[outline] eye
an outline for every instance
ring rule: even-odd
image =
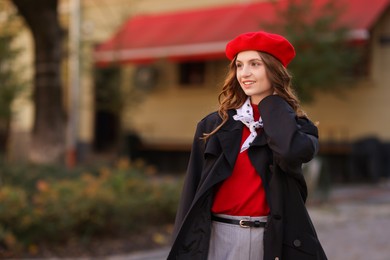
[[[240,63],[236,63],[236,68],[241,68],[242,66],[242,64]]]
[[[251,66],[256,67],[260,66],[261,64],[261,62],[255,61],[251,63]]]

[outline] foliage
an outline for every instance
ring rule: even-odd
[[[114,167],[102,167],[89,170],[81,169],[69,171],[54,167],[33,166],[15,167],[2,164],[0,168],[1,185],[0,194],[0,244],[4,244],[10,250],[18,250],[36,245],[42,242],[64,242],[75,237],[81,240],[88,237],[107,234],[112,235],[138,231],[144,226],[148,226],[168,224],[173,222],[179,195],[180,179],[156,176],[152,175],[153,170],[138,162],[130,163],[123,159]],[[25,175],[25,179],[20,178]]]
[[[348,38],[349,28],[343,25],[340,20],[342,14],[346,7],[334,0],[324,1],[324,4],[320,6],[314,5],[314,0],[291,0],[286,2],[287,6],[276,6],[280,18],[280,22],[277,26],[266,25],[277,31],[279,31],[291,41],[295,48],[297,55],[288,67],[294,78],[294,86],[300,99],[305,102],[312,101],[315,90],[326,91],[337,91],[341,87],[353,86],[355,81],[356,75],[351,75],[361,56],[361,49]]]
[[[15,46],[14,42],[18,32],[15,28],[16,15],[7,7],[5,1],[0,1],[0,14],[3,15],[0,28],[0,106],[0,144],[1,150],[4,150],[8,138],[10,121],[12,116],[11,105],[18,94],[22,91],[25,84],[21,79],[20,74],[22,72],[22,68],[16,65],[16,58],[21,54],[22,49]]]
[[[20,80],[20,77],[15,69],[14,63],[16,56],[20,53],[20,49],[16,49],[11,45],[14,39],[14,35],[0,35],[0,83],[1,81],[0,90],[0,120],[9,119],[11,116],[11,103],[22,88],[23,84]]]

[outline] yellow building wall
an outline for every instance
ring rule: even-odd
[[[84,143],[92,143],[94,135],[94,107],[93,64],[92,55],[94,45],[106,40],[113,35],[118,28],[128,19],[132,16],[140,14],[177,11],[187,9],[199,8],[238,3],[259,2],[247,0],[215,0],[211,1],[205,0],[188,1],[174,0],[100,0],[81,0],[81,55],[80,59],[81,71],[79,111],[79,122],[77,131],[79,140]],[[129,111],[124,112],[124,123],[126,129],[144,130],[144,126],[150,126],[149,118],[153,118],[151,111],[153,106],[158,106],[163,111],[170,114],[174,113],[176,104],[181,105],[187,104],[188,107],[195,106],[190,100],[194,97],[198,97],[198,104],[204,107],[211,107],[215,102],[215,95],[210,94],[211,90],[206,88],[180,90],[176,93],[173,87],[167,93],[162,89],[153,94],[150,99],[146,99],[144,104],[137,113],[146,115],[143,119],[135,118],[133,123]],[[24,144],[29,143],[29,134],[32,130],[34,118],[33,104],[31,98],[31,84],[25,92],[14,103],[13,108],[14,114],[12,124],[12,134],[10,142],[11,157],[24,157],[27,151],[19,151],[19,147],[28,147]],[[180,133],[171,137],[173,130],[165,124],[158,130],[154,126],[145,132],[152,140],[174,139],[178,142],[185,142],[192,133],[192,127],[187,125],[194,124],[195,120],[190,118],[190,123],[183,126],[184,130],[179,127]],[[33,76],[33,43],[30,32],[24,27],[19,36],[19,41],[25,49],[20,61],[27,67],[25,76],[31,80]],[[60,0],[59,5],[59,13],[61,24],[66,31],[69,27],[71,8],[71,0]],[[68,62],[65,56],[63,67],[64,107],[68,109],[69,99],[69,73]],[[175,117],[168,117],[167,122],[172,125]],[[195,112],[197,118],[205,113]],[[179,102],[174,98],[184,95]],[[161,99],[166,103],[159,103]],[[160,122],[159,118],[154,122]]]
[[[145,94],[144,101],[134,109],[124,113],[123,120],[124,127],[129,131],[134,131],[138,133],[146,144],[162,144],[185,145],[190,143],[193,138],[196,123],[209,113],[216,110],[218,106],[218,95],[221,89],[228,61],[214,61],[206,63],[206,76],[205,83],[201,85],[185,86],[180,86],[177,82],[177,72],[176,68],[177,64],[169,62],[163,63],[158,67],[160,76],[158,85],[150,92]]]
[[[123,112],[123,125],[126,131],[137,131],[150,143],[188,143],[192,138],[195,122],[204,116],[206,112],[215,107],[219,90],[214,87],[194,87],[185,89],[175,85],[175,65],[171,63],[166,67],[165,63],[161,66],[164,70],[163,75],[171,75],[170,79],[164,79],[159,87],[147,96],[141,105],[137,107],[140,111],[134,111],[133,106]],[[171,12],[188,9],[201,8],[231,4],[255,2],[261,2],[262,0],[253,1],[247,0],[216,0],[212,1],[206,0],[187,1],[175,0],[119,0],[107,1],[83,0],[82,22],[83,44],[88,51],[84,52],[81,60],[90,59],[91,51],[95,43],[104,41],[110,38],[126,20],[135,15],[165,12]],[[93,137],[93,101],[87,98],[93,96],[93,81],[91,77],[94,67],[86,65],[82,71],[84,79],[82,87],[83,94],[81,107],[88,110],[81,111],[79,135],[82,141],[90,142]],[[123,68],[125,74],[124,87],[126,92],[131,87],[133,65],[128,65]],[[68,10],[68,0],[63,2],[63,9]],[[187,116],[179,113],[185,109],[189,112]],[[163,111],[165,115],[165,121],[159,116]],[[183,122],[182,126],[178,126],[177,120]],[[213,82],[207,86],[213,86],[218,82]],[[92,108],[87,104],[92,103]]]
[[[372,34],[373,42],[369,75],[362,79],[353,87],[347,87],[338,94],[328,93],[316,93],[314,104],[304,104],[304,108],[312,120],[319,122],[321,141],[353,141],[358,138],[373,135],[385,140],[390,140],[390,121],[388,117],[390,90],[389,86],[390,80],[386,72],[390,69],[389,58],[389,45],[379,45],[379,35],[389,35],[389,19],[383,19]],[[159,70],[163,77],[159,79],[159,85],[151,92],[147,93],[143,100],[136,108],[125,110],[122,116],[124,132],[137,132],[145,143],[155,145],[167,144],[174,145],[187,145],[191,143],[197,122],[209,113],[216,110],[218,105],[217,99],[223,79],[227,64],[222,62],[217,65],[208,64],[209,67],[218,67],[212,74],[215,78],[207,80],[204,86],[184,87],[178,85],[176,81],[177,73],[175,64],[168,61],[161,61],[163,65],[159,65]],[[188,8],[207,7],[218,3],[205,1],[158,1],[161,5],[154,1],[133,2],[133,12],[148,13],[179,10]],[[127,82],[131,82],[132,72],[135,66],[127,65]],[[244,1],[216,1],[220,4],[233,3],[239,3]],[[127,83],[126,88],[132,88],[131,84]]]
[[[16,39],[15,43],[16,47],[21,49],[21,54],[16,58],[18,59],[17,63],[20,64],[22,75],[19,75],[23,81],[27,83],[25,87],[25,92],[15,99],[12,106],[13,114],[12,129],[19,131],[28,131],[32,128],[33,124],[33,110],[31,85],[33,78],[33,73],[34,71],[32,66],[33,62],[33,48],[32,44],[25,44],[30,43],[31,39],[30,33],[25,29]]]
[[[176,64],[169,61],[158,61],[157,65],[160,72],[159,82],[153,91],[145,93],[140,103],[134,107],[130,104],[122,113],[122,124],[125,133],[135,131],[140,134],[144,142],[154,145],[163,144],[183,145],[187,146],[191,143],[197,122],[209,113],[216,110],[218,105],[218,97],[226,70],[227,61],[215,61],[207,63],[207,77],[205,85],[186,87],[178,85]],[[348,88],[337,96],[333,94],[317,93],[315,103],[303,106],[313,121],[319,121],[320,134],[323,141],[334,140],[350,141],[368,135],[375,135],[385,140],[390,141],[389,99],[390,95],[390,76],[388,72],[390,68],[390,54],[389,45],[380,44],[379,38],[383,35],[390,35],[390,15],[386,14],[372,34],[373,42],[370,75],[353,88]],[[262,1],[228,0],[193,0],[189,1],[173,0],[112,0],[108,1],[82,0],[81,44],[82,48],[81,61],[80,112],[78,131],[79,140],[86,143],[91,143],[94,136],[94,106],[93,102],[94,92],[92,51],[95,44],[106,40],[130,17],[139,14],[176,11],[197,8],[207,8],[213,6]],[[14,108],[15,114],[13,122],[13,131],[27,133],[31,131],[33,119],[33,106],[27,93],[15,101]],[[31,36],[27,30],[20,35],[21,41],[26,48],[24,59],[30,69],[27,75],[32,76],[32,58],[33,48]],[[123,67],[123,87],[125,91],[132,88],[132,77],[135,66],[129,65]],[[64,28],[68,27],[70,11],[69,0],[62,0],[59,8],[61,18]],[[65,105],[67,102],[67,94],[68,82],[65,68],[64,83]],[[14,140],[22,140],[16,136]]]
[[[369,136],[374,136],[386,141],[390,141],[390,72],[390,44],[380,44],[380,37],[390,36],[390,15],[386,14],[372,33],[372,44],[370,54],[369,74],[360,78],[354,86],[346,86],[337,93],[329,93],[319,92],[315,94],[315,102],[308,104],[303,104],[304,109],[312,120],[319,123],[320,138],[322,142],[352,142],[357,139]],[[191,143],[195,128],[197,122],[210,112],[215,111],[218,105],[217,100],[227,63],[220,62],[215,70],[216,78],[207,82],[202,86],[186,89],[181,87],[175,83],[174,78],[175,73],[174,66],[170,63],[170,72],[163,72],[172,78],[147,96],[144,102],[139,105],[139,110],[134,114],[124,114],[124,125],[126,129],[138,132],[146,143],[154,144],[167,143],[174,144]]]
[[[347,87],[338,94],[317,93],[314,104],[304,106],[305,110],[313,120],[320,122],[319,128],[322,141],[350,141],[370,135],[390,142],[390,44],[380,44],[380,36],[390,37],[390,13],[388,12],[379,23],[372,35],[372,43],[370,69],[370,73],[368,78],[361,80],[354,88]]]

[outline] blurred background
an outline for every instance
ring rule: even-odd
[[[168,246],[178,200],[197,121],[218,108],[218,96],[227,71],[228,62],[224,53],[226,43],[239,34],[248,31],[267,30],[285,35],[296,48],[297,56],[288,67],[294,78],[294,87],[309,118],[318,124],[320,136],[320,150],[316,158],[304,168],[310,192],[308,204],[320,237],[331,259],[387,259],[386,243],[390,238],[380,227],[390,224],[390,73],[390,0],[257,0],[186,0],[0,0],[0,257],[105,257],[142,250],[162,249],[162,260]],[[361,242],[369,231],[372,240]]]

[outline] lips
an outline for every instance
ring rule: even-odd
[[[242,81],[242,85],[245,87],[249,87],[253,85],[255,82],[256,81]]]
[[[243,82],[244,85],[248,85],[253,84],[256,82],[254,81],[247,81]]]

